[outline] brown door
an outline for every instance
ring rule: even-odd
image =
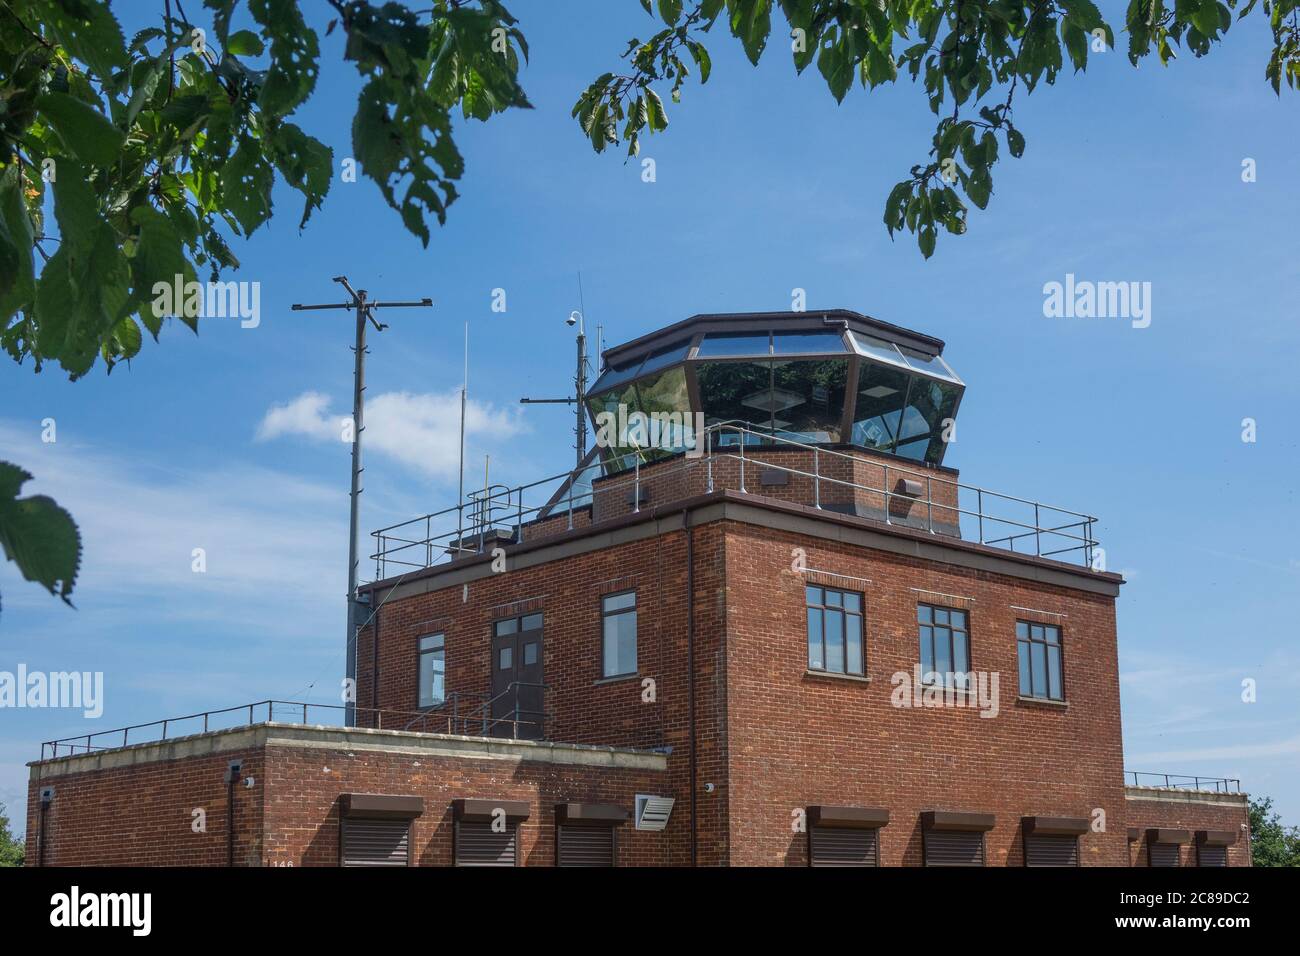
[[[490,736],[541,739],[544,735],[543,614],[537,613],[495,622],[491,651],[492,697]]]

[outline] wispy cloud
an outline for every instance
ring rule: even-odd
[[[390,458],[428,477],[449,480],[457,476],[460,435],[460,391],[454,390],[443,393],[388,392],[366,399],[365,438],[367,450]],[[287,402],[270,407],[255,432],[259,442],[286,437],[301,437],[317,443],[347,441],[350,413],[331,411],[331,397],[310,390]],[[514,437],[526,429],[517,411],[500,409],[491,404],[470,400],[466,407],[466,438],[481,445]]]

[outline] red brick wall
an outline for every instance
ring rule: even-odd
[[[633,812],[635,793],[663,794],[663,774],[653,771],[614,770],[540,763],[369,752],[327,751],[279,746],[267,749],[268,807],[266,817],[266,860],[269,865],[289,863],[295,866],[335,866],[339,851],[339,793],[356,792],[423,796],[425,812],[411,823],[412,865],[436,866],[453,864],[453,819],[450,802],[458,797],[528,801],[531,816],[520,825],[520,860],[523,865],[546,866],[555,865],[555,805],[564,801],[613,803]],[[617,865],[686,865],[687,816],[677,806],[664,833],[637,831],[631,820],[617,829]]]
[[[687,667],[686,533],[680,530],[531,568],[508,570],[468,584],[468,593],[459,584],[426,594],[390,600],[379,612],[378,708],[414,712],[417,701],[416,649],[419,636],[440,632],[445,635],[446,690],[490,693],[490,644],[493,621],[505,616],[540,611],[544,614],[543,655],[550,740],[640,748],[671,746],[670,791],[679,801],[675,814],[687,815],[690,794]],[[696,708],[699,781],[720,781],[725,772],[725,739],[721,734],[725,681],[721,639],[723,615],[720,525],[714,524],[694,529],[696,616]],[[638,598],[638,676],[607,681],[601,678],[601,595],[635,588]],[[724,808],[715,800],[700,811],[700,862],[726,862]],[[374,685],[373,630],[366,630],[358,642],[358,701],[370,707]],[[654,701],[643,701],[645,677],[654,680]]]
[[[1191,831],[1192,841],[1180,847],[1180,866],[1197,866],[1195,834],[1198,830],[1232,831],[1238,834],[1236,843],[1228,847],[1228,866],[1250,866],[1248,830],[1242,828],[1242,824],[1248,824],[1247,804],[1243,795],[1239,803],[1223,802],[1223,798],[1185,793],[1172,794],[1167,791],[1160,791],[1161,799],[1128,799],[1127,804],[1128,826],[1140,829],[1139,840],[1130,845],[1130,858],[1134,866],[1148,866],[1146,831],[1150,828],[1165,828]],[[1129,789],[1129,794],[1139,794],[1141,789]]]
[[[1020,819],[1026,815],[1088,817],[1095,807],[1106,811],[1106,832],[1083,835],[1081,859],[1086,865],[1127,863],[1114,605],[1111,598],[732,523],[726,537],[728,698],[731,764],[729,786],[733,864],[806,865],[806,836],[792,831],[791,811],[814,804],[878,806],[889,808],[893,820],[881,833],[881,861],[888,866],[922,862],[919,815],[928,808],[995,813],[998,822],[985,841],[988,865],[1021,865]],[[919,599],[968,609],[972,669],[999,672],[1000,714],[982,719],[974,708],[901,709],[891,706],[891,674],[911,671],[919,659],[916,608]],[[793,548],[805,548],[807,567],[868,580],[826,578],[823,583],[864,592],[867,682],[806,674],[805,576],[792,570]],[[1017,701],[1017,617],[1062,624],[1066,706]],[[1054,612],[1064,617],[1013,610],[1010,604]],[[913,588],[927,588],[951,597],[918,594]]]
[[[227,828],[228,788],[224,781],[229,760],[242,759],[242,775],[253,777],[258,784],[251,789],[235,786],[235,865],[254,865],[262,858],[261,829],[264,796],[262,755],[258,749],[183,758],[61,776],[29,782],[26,863],[37,865],[41,787],[51,785],[56,791],[46,816],[45,865],[225,866],[228,858]],[[197,833],[192,830],[194,808],[206,810],[206,832]]]

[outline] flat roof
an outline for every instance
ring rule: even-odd
[[[733,332],[792,329],[801,330],[831,326],[845,326],[917,350],[929,356],[942,354],[945,343],[936,337],[888,323],[849,309],[828,310],[726,313],[701,313],[605,350],[602,354],[606,365],[616,365],[631,358],[700,332],[723,331]]]

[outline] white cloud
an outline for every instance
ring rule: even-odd
[[[388,392],[367,399],[365,418],[365,450],[384,455],[424,475],[449,481],[458,475],[460,429],[460,391],[456,389],[443,393]],[[348,413],[331,412],[329,397],[309,390],[286,403],[270,407],[257,429],[256,438],[263,441],[294,435],[318,442],[342,441]],[[471,399],[466,406],[466,440],[480,445],[507,439],[525,431],[518,411],[509,411]]]

